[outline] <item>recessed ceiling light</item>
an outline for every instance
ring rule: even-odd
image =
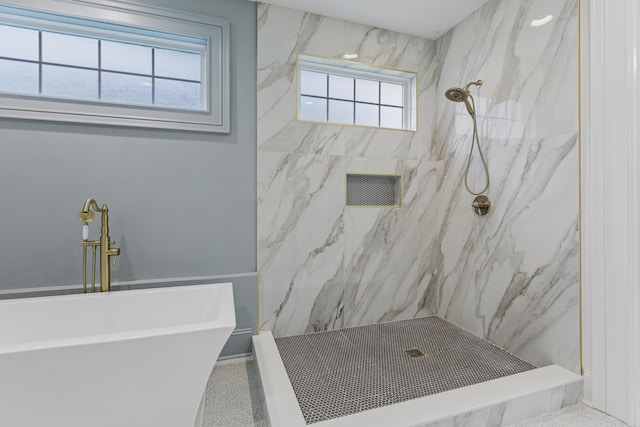
[[[349,60],[358,58],[358,54],[356,53],[346,53],[342,55],[343,59],[345,59]]]
[[[550,22],[553,18],[553,16],[551,15],[546,15],[548,16],[537,18],[539,19],[535,19],[531,22],[531,26],[535,27],[539,27],[544,25]]]
[[[305,101],[304,104],[307,105],[313,105],[313,102],[311,101]]]

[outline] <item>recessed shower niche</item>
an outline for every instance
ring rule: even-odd
[[[402,196],[401,175],[364,174],[360,173],[346,173],[346,207],[391,207],[389,208],[401,207],[402,203]]]

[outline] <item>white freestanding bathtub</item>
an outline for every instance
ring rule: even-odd
[[[225,343],[235,326],[235,315],[231,283],[216,284],[0,301],[0,427],[193,427],[201,398],[211,370]]]

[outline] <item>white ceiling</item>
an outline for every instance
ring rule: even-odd
[[[433,39],[438,38],[482,5],[489,0],[260,0],[268,3],[293,9],[305,11],[377,27]]]

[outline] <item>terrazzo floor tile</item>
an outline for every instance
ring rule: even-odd
[[[211,374],[203,396],[196,420],[195,427],[268,427],[260,394],[260,385],[256,366],[253,358],[238,358],[224,361],[218,361]]]
[[[552,413],[515,424],[511,427],[621,427],[626,426],[626,424],[584,404],[577,404]]]

